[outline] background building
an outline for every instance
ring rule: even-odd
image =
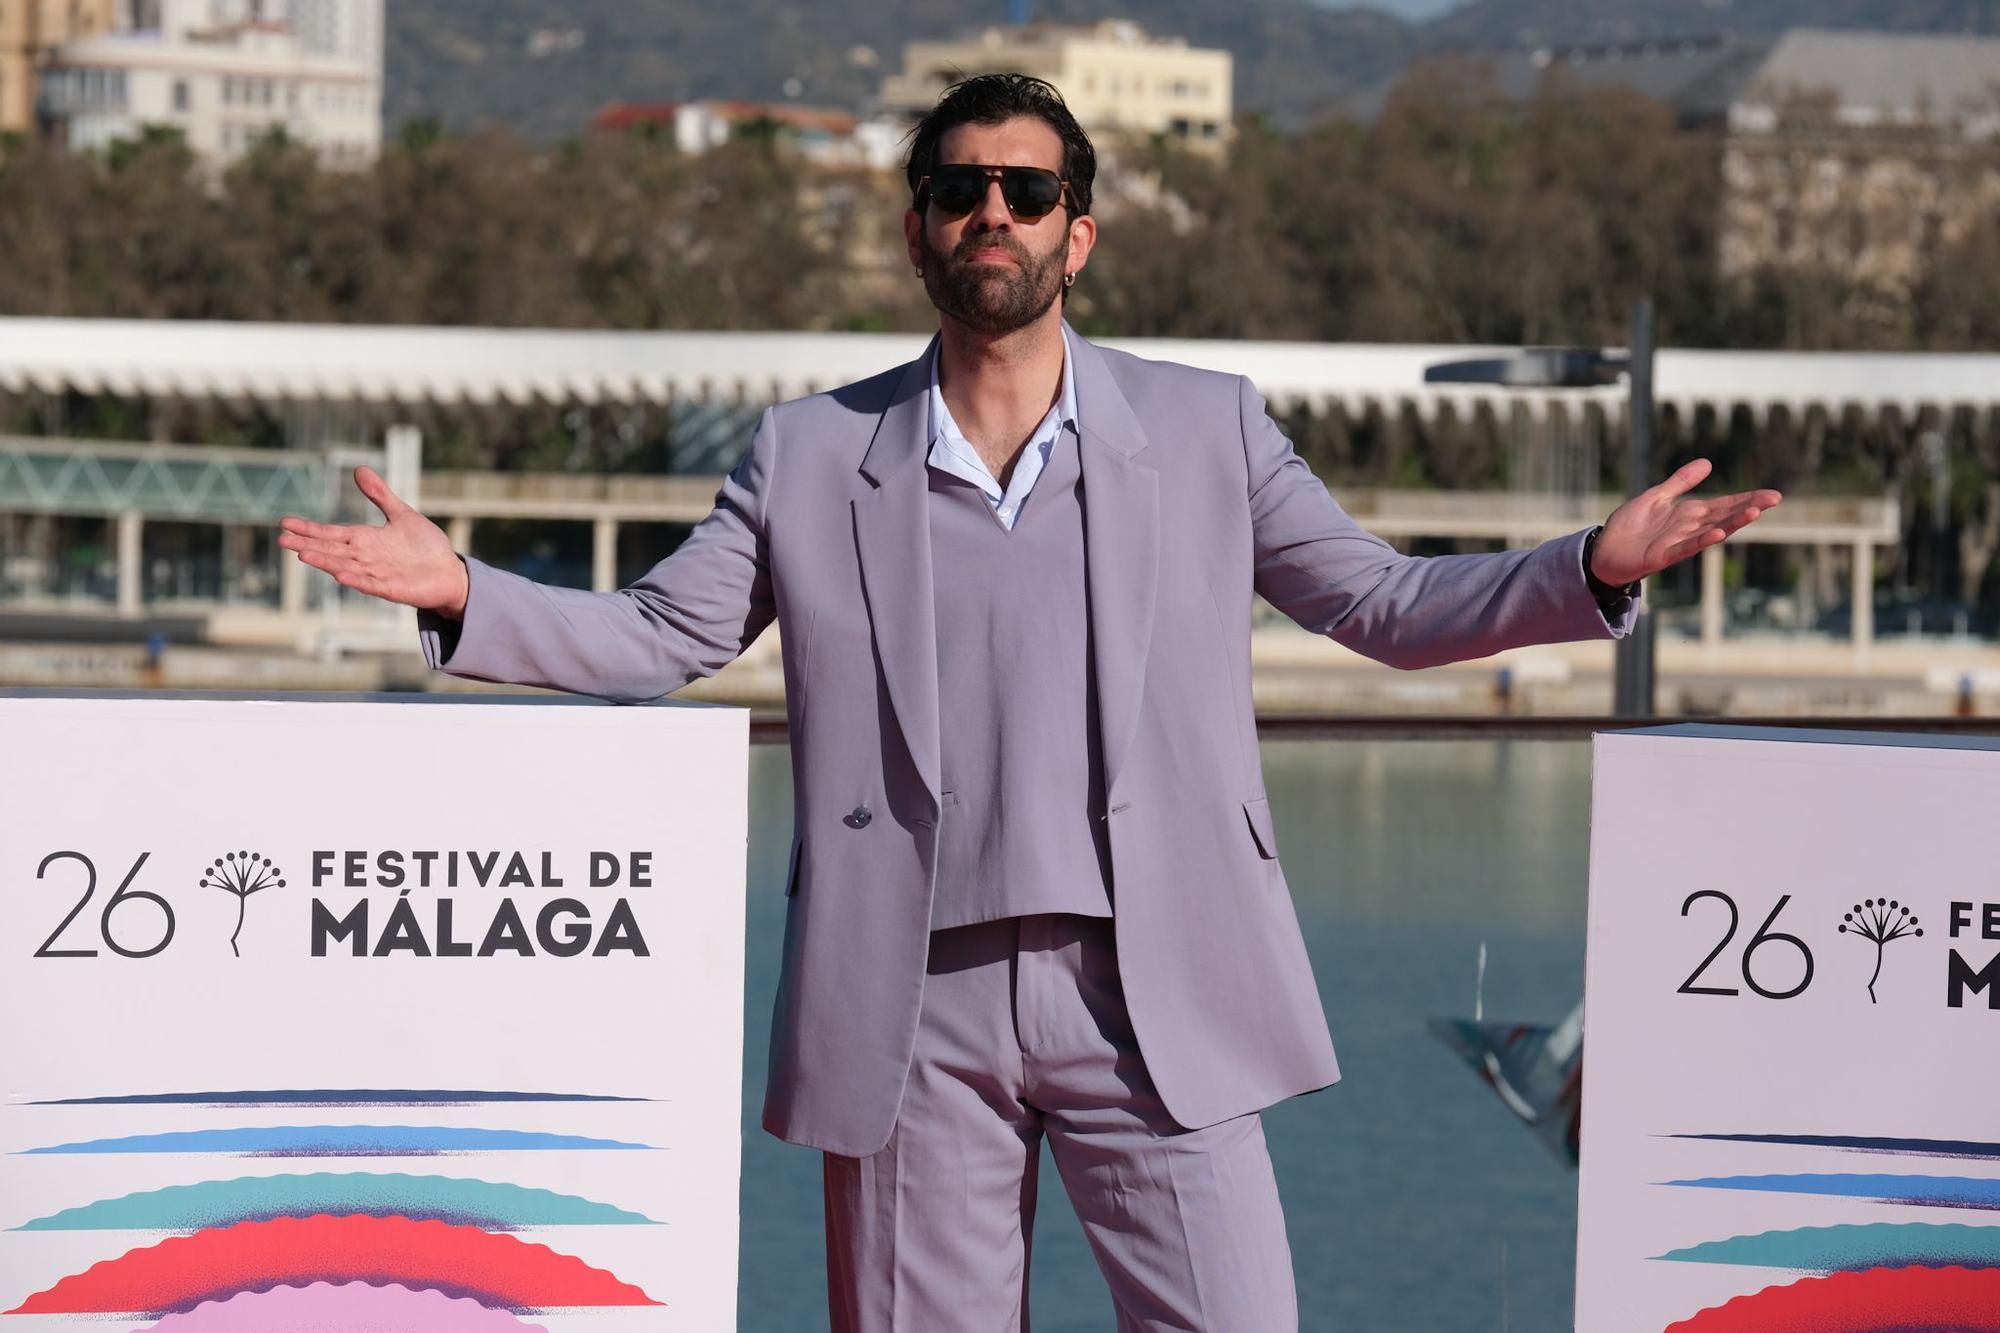
[[[1767,268],[1814,268],[1877,294],[1886,314],[1907,297],[1938,257],[2000,211],[2000,37],[1796,28],[1762,37],[1719,36],[1561,47],[1462,58],[1499,101],[1522,106],[1546,92],[1622,90],[1670,106],[1683,129],[1715,134],[1721,157],[1717,266],[1721,277],[1737,279]],[[1379,116],[1395,85],[1386,81],[1349,100],[1348,110],[1364,120]]]
[[[1814,264],[1830,268],[1852,283],[1906,297],[1930,263],[2000,207],[2000,38],[1793,30],[1776,41],[1730,102],[1723,164],[1725,191],[1718,259],[1724,275],[1742,274],[1764,265]]]
[[[34,128],[39,66],[53,48],[63,43],[95,36],[120,25],[127,6],[123,0],[7,0],[0,4],[0,132],[24,132]]]
[[[94,149],[158,125],[178,130],[195,153],[215,161],[231,160],[274,129],[315,147],[330,164],[358,164],[373,159],[381,142],[382,0],[139,0],[129,11],[130,26],[57,46],[47,55],[38,109],[50,133],[71,149]]]
[[[944,87],[974,74],[1013,71],[1041,77],[1056,86],[1084,129],[1092,135],[1163,134],[1198,147],[1220,148],[1227,140],[1231,126],[1233,65],[1230,52],[1190,47],[1183,38],[1153,38],[1129,20],[1105,20],[1089,27],[1039,23],[995,28],[958,40],[907,43],[903,70],[886,78],[880,95],[883,111],[916,120],[931,108]]]
[[[670,137],[680,152],[696,155],[721,146],[748,129],[769,128],[806,159],[828,166],[859,166],[888,171],[900,165],[906,126],[885,118],[867,119],[837,108],[729,100],[710,100],[672,103],[612,103],[600,109],[590,122],[593,130],[631,130],[644,126]]]

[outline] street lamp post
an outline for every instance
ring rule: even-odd
[[[1655,420],[1654,371],[1656,356],[1654,307],[1651,298],[1642,298],[1634,309],[1630,347],[1623,354],[1599,348],[1527,348],[1512,356],[1441,363],[1425,368],[1425,383],[1481,383],[1513,388],[1577,388],[1609,386],[1623,376],[1628,386],[1628,493],[1635,494],[1653,485],[1653,440]],[[1646,718],[1655,714],[1655,625],[1642,600],[1630,633],[1617,643],[1614,674],[1614,711],[1620,718]]]
[[[1654,375],[1655,363],[1655,313],[1650,296],[1638,300],[1633,315],[1631,344],[1627,361],[1628,402],[1628,495],[1635,495],[1654,484],[1653,440],[1655,421]],[[1616,645],[1614,711],[1620,718],[1647,718],[1655,714],[1655,620],[1641,599],[1630,634]]]

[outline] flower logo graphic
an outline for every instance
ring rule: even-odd
[[[281,888],[286,885],[281,873],[269,857],[261,857],[258,853],[238,850],[214,861],[200,882],[202,887],[217,887],[237,897],[238,913],[236,928],[230,939],[233,956],[241,957],[238,940],[244,923],[248,897],[267,888]]]
[[[1845,914],[1838,932],[1854,934],[1874,944],[1876,949],[1875,968],[1867,987],[1872,1004],[1876,1002],[1874,986],[1880,974],[1884,949],[1889,942],[1912,935],[1921,937],[1923,933],[1917,917],[1905,906],[1894,900],[1882,900],[1870,898]]]

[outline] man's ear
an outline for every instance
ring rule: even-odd
[[[1096,237],[1097,229],[1094,217],[1086,214],[1075,217],[1069,222],[1069,243],[1072,271],[1080,272],[1086,265]]]
[[[914,209],[906,209],[903,221],[908,257],[913,269],[921,269],[923,255],[922,240],[923,219],[921,214]]]

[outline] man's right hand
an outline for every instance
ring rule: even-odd
[[[442,529],[398,498],[376,472],[365,465],[355,468],[355,482],[365,497],[380,510],[387,522],[384,526],[327,524],[288,515],[281,520],[278,546],[296,552],[300,560],[333,576],[341,585],[392,602],[434,611],[454,621],[463,618],[469,587],[469,574]]]

